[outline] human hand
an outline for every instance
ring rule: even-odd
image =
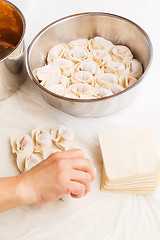
[[[58,152],[53,154],[47,159],[43,161],[25,173],[18,176],[20,184],[19,185],[19,191],[23,200],[24,205],[29,204],[41,204],[56,200],[64,195],[69,194],[74,198],[80,198],[84,196],[89,192],[91,188],[91,184],[95,177],[95,170],[92,163],[85,155],[82,150],[78,149],[74,149],[63,152]]]

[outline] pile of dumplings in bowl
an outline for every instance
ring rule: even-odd
[[[107,97],[119,93],[137,82],[143,72],[142,64],[138,60],[133,58],[133,54],[128,47],[121,45],[114,45],[112,42],[98,36],[90,40],[83,38],[72,41],[67,44],[59,44],[52,47],[47,54],[46,65],[35,69],[35,76],[42,86],[48,90],[56,94],[67,98],[78,99],[94,99]]]

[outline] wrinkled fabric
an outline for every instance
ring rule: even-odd
[[[159,63],[160,47],[159,43],[160,29],[156,26],[160,21],[159,11],[160,7],[158,0],[134,0],[129,1],[125,0],[99,1],[79,1],[68,0],[66,5],[63,0],[56,1],[48,0],[44,1],[40,0],[28,1],[28,7],[19,0],[11,1],[19,5],[22,10],[28,9],[25,13],[27,22],[26,45],[31,41],[35,34],[48,24],[61,17],[78,12],[91,11],[98,11],[109,12],[121,15],[134,21],[144,28],[149,35],[152,41],[154,49],[154,56],[151,68],[147,75],[141,84],[141,89],[135,100],[125,109],[106,117],[90,119],[83,119],[70,116],[52,107],[46,103],[38,87],[28,78],[18,91],[6,100],[0,102],[0,177],[14,176],[19,174],[15,161],[15,157],[11,152],[9,137],[23,133],[30,133],[32,129],[39,125],[49,128],[55,127],[62,124],[67,125],[72,128],[92,156],[92,160],[97,170],[97,177],[93,184],[91,192],[85,197],[81,199],[74,199],[70,198],[63,201],[60,200],[40,206],[26,206],[10,210],[0,214],[0,240],[42,240],[46,239],[67,240],[91,240],[156,240],[160,240],[160,188],[152,195],[145,196],[141,195],[122,194],[103,192],[100,191],[100,187],[102,164],[102,160],[98,143],[98,132],[104,129],[129,126],[129,127],[146,126],[151,128],[156,139],[160,154],[160,98]]]

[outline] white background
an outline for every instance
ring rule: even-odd
[[[160,240],[160,189],[158,189],[154,195],[142,196],[104,193],[100,192],[99,187],[101,175],[101,161],[97,138],[98,131],[103,129],[128,126],[148,126],[152,129],[157,141],[160,153],[160,81],[159,77],[160,63],[160,0],[98,0],[94,1],[86,0],[75,1],[71,0],[31,0],[13,0],[12,2],[18,5],[23,12],[26,18],[27,26],[25,41],[27,46],[36,34],[44,27],[48,24],[62,17],[75,13],[91,11],[99,11],[117,14],[130,19],[142,27],[149,35],[153,44],[154,55],[151,67],[143,82],[141,90],[139,94],[130,106],[119,112],[112,115],[101,118],[89,119],[83,119],[72,117],[53,108],[46,103],[40,93],[39,89],[28,79],[20,89],[12,96],[4,101],[0,102],[0,144],[0,176],[9,176],[18,174],[14,159],[10,152],[8,140],[9,136],[18,132],[22,132],[29,131],[39,123],[49,127],[58,123],[66,124],[72,127],[88,145],[88,150],[93,152],[93,160],[97,170],[97,178],[94,184],[92,191],[86,198],[76,201],[71,200],[64,202],[51,203],[44,206],[38,207],[31,206],[19,208],[0,214],[0,239],[8,240],[45,239],[70,240],[74,239],[101,240],[140,240],[145,239]]]

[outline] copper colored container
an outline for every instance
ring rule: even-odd
[[[0,0],[0,100],[6,98],[12,94],[24,81],[26,76],[25,60],[24,51],[25,53],[24,44],[23,40],[25,31],[25,20],[23,15],[19,9],[11,3],[7,1]]]

